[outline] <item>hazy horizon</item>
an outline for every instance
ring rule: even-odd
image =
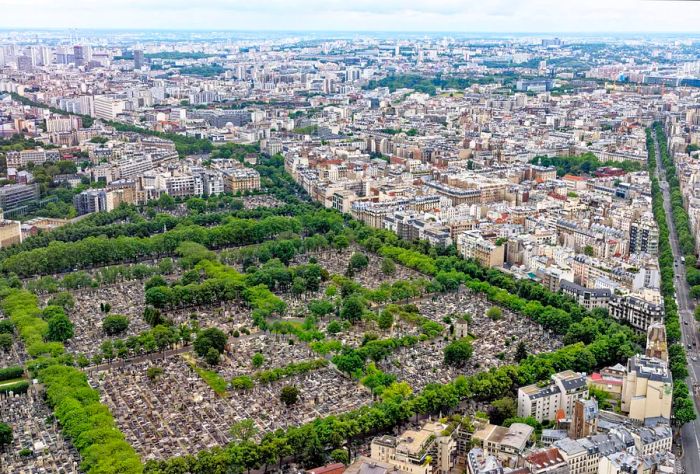
[[[374,32],[480,34],[694,34],[700,16],[700,2],[622,0],[612,3],[605,0],[577,0],[566,2],[551,0],[493,0],[485,1],[439,0],[357,0],[350,2],[339,0],[268,0],[258,3],[240,0],[206,0],[196,3],[186,0],[0,0],[3,7],[0,30],[43,30],[64,29],[152,31],[266,31],[368,33]]]

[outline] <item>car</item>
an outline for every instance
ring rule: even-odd
[[[692,347],[690,343],[688,343],[687,346],[688,349],[691,349]]]
[[[683,323],[684,325],[688,325],[689,324],[687,320],[684,320]]]

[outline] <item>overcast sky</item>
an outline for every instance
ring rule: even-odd
[[[0,28],[88,28],[284,30],[503,32],[700,32],[700,1],[586,0],[250,0],[0,0]]]

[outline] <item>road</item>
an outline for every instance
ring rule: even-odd
[[[685,266],[680,261],[682,256],[677,233],[672,217],[670,190],[661,161],[660,149],[655,134],[653,134],[657,160],[657,174],[662,192],[664,208],[669,230],[669,238],[674,259],[674,284],[675,288],[682,334],[682,342],[688,353],[688,368],[689,376],[687,380],[689,389],[694,393],[696,412],[700,413],[700,399],[697,387],[700,387],[700,354],[698,354],[697,338],[698,332],[697,323],[694,317],[694,304],[689,295],[689,286],[686,280]],[[683,449],[683,456],[682,463],[686,473],[700,473],[700,417],[694,421],[683,426],[681,430],[681,441]],[[693,362],[692,357],[698,358]],[[688,344],[692,348],[688,350]]]

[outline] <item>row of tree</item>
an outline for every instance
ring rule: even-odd
[[[283,232],[301,232],[301,225],[298,218],[272,216],[261,220],[247,219],[231,219],[225,224],[209,228],[195,225],[178,227],[170,231],[148,237],[131,237],[121,236],[111,239],[103,236],[91,237],[75,242],[66,242],[52,241],[45,247],[22,252],[10,256],[0,263],[0,268],[5,274],[13,273],[22,277],[58,273],[83,268],[141,261],[146,259],[172,255],[179,245],[184,242],[196,242],[211,248],[258,243],[270,239]]]
[[[29,354],[36,359],[34,364],[28,364],[31,371],[36,372],[46,391],[46,398],[62,428],[64,435],[68,437],[81,454],[81,470],[88,473],[120,472],[142,473],[143,467],[135,451],[124,439],[107,407],[99,403],[99,393],[90,387],[84,373],[74,367],[62,364],[70,359],[64,359],[64,348],[62,342],[44,342],[45,337],[51,337],[51,320],[65,317],[62,306],[50,306],[42,312],[39,308],[37,297],[28,291],[7,287],[5,283],[1,291],[2,301],[0,305],[4,313],[16,327],[27,348]],[[49,317],[48,323],[42,316]]]
[[[659,264],[661,276],[661,291],[664,298],[665,320],[669,354],[669,364],[674,382],[672,415],[676,423],[682,425],[696,418],[694,404],[684,380],[688,376],[687,358],[684,347],[680,343],[681,334],[680,321],[675,295],[674,274],[675,263],[670,241],[670,234],[664,206],[664,198],[656,174],[657,159],[661,158],[661,164],[665,169],[672,196],[673,217],[681,248],[686,255],[686,265],[689,281],[691,277],[691,272],[699,272],[695,268],[694,240],[689,231],[689,223],[682,201],[674,200],[673,195],[680,192],[674,164],[666,148],[666,137],[662,127],[657,122],[653,136],[651,130],[647,128],[648,168],[652,185],[652,208],[659,230]],[[655,146],[658,141],[661,157],[656,157]],[[679,239],[684,239],[685,244]]]

